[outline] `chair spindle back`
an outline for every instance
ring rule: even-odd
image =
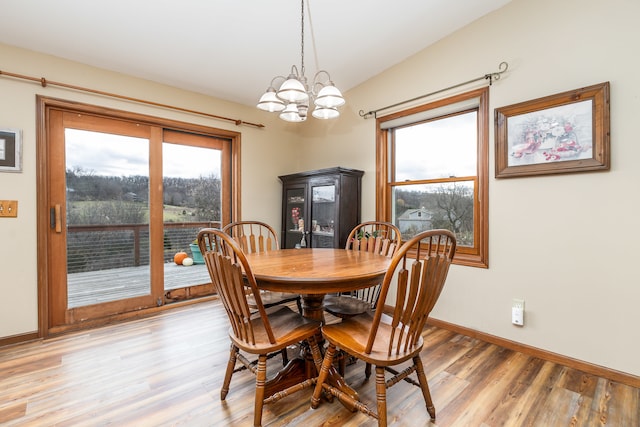
[[[198,236],[198,243],[209,272],[213,284],[222,302],[228,316],[235,337],[249,345],[255,344],[256,332],[250,318],[257,313],[261,317],[264,331],[272,344],[276,342],[252,271],[243,251],[237,242],[230,236],[221,230],[212,228],[206,228],[199,231]],[[255,300],[255,307],[251,309],[247,300],[248,295],[252,295]]]
[[[394,278],[397,278],[396,300],[393,306],[392,321],[393,332],[388,344],[388,354],[400,354],[411,350],[418,342],[424,326],[431,311],[435,305],[443,288],[456,248],[456,239],[454,234],[447,230],[430,230],[418,234],[403,244],[396,253],[383,280],[380,295],[380,301],[385,301]],[[370,332],[365,352],[370,353],[376,338],[376,332],[382,318],[384,303],[378,305],[375,312],[372,328]]]
[[[279,249],[279,245],[275,230],[268,224],[258,221],[238,221],[229,224],[222,228],[223,231],[232,236],[235,241],[239,244],[242,250],[246,253],[262,252]]]
[[[401,244],[401,234],[399,229],[394,225],[388,222],[372,221],[361,223],[352,230],[349,235],[344,249],[351,250],[355,250],[372,252],[384,255],[390,257],[394,254]]]

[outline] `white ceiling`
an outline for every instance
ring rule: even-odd
[[[0,0],[0,42],[56,56],[248,105],[255,104],[274,76],[288,74],[292,64],[300,65],[300,0]],[[310,0],[310,13],[305,9],[305,65],[307,78],[312,78],[318,68],[327,69],[338,88],[345,92],[480,17],[507,4],[509,0]],[[8,58],[0,58],[0,70],[15,73]],[[37,76],[72,84],[57,76]]]

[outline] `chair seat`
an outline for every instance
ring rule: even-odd
[[[391,340],[393,330],[388,316],[384,315],[380,323],[372,350],[369,355],[364,352],[373,322],[373,312],[367,312],[362,315],[348,318],[339,323],[324,325],[322,329],[323,335],[327,340],[344,351],[370,364],[378,366],[389,366],[398,364],[408,360],[420,352],[423,346],[423,338],[420,336],[415,346],[411,347],[406,351],[401,351],[396,354],[395,350],[388,356],[388,344]],[[399,332],[396,330],[396,339]]]
[[[229,335],[234,344],[243,351],[254,354],[265,354],[280,350],[292,344],[297,343],[306,339],[317,331],[321,322],[306,319],[286,306],[276,306],[266,310],[271,328],[277,339],[276,343],[270,343],[261,318],[257,313],[253,315],[251,321],[253,325],[255,337],[255,344],[251,345],[244,341],[237,339],[232,329],[229,330]]]
[[[334,296],[326,297],[324,301],[324,309],[331,314],[337,317],[342,318],[356,316],[368,312],[372,310],[372,305],[368,302],[362,300],[358,298],[346,295],[339,296]]]

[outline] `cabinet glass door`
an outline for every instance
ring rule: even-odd
[[[308,244],[306,236],[304,232],[307,228],[305,225],[305,186],[293,187],[286,190],[285,225],[284,235],[286,240],[280,244],[282,248],[294,248],[297,244],[307,246]],[[303,240],[303,235],[306,238]]]
[[[312,247],[321,248],[331,248],[335,246],[335,228],[337,224],[336,189],[335,184],[329,185],[316,185],[311,187],[312,202],[311,205],[311,222],[307,228],[311,236],[310,241]]]

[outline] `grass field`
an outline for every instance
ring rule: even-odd
[[[148,207],[137,202],[119,202],[115,203],[112,201],[73,201],[68,204],[70,211],[68,213],[76,224],[81,223],[86,224],[91,223],[95,224],[114,223],[140,223],[140,215],[144,218],[144,222],[148,222]],[[194,209],[188,207],[168,205],[163,205],[163,222],[191,222],[195,220],[191,214]],[[128,215],[132,210],[136,210],[134,215]]]
[[[163,218],[164,222],[188,222],[193,221],[191,214],[191,209],[187,207],[176,206],[168,205],[163,205]]]

